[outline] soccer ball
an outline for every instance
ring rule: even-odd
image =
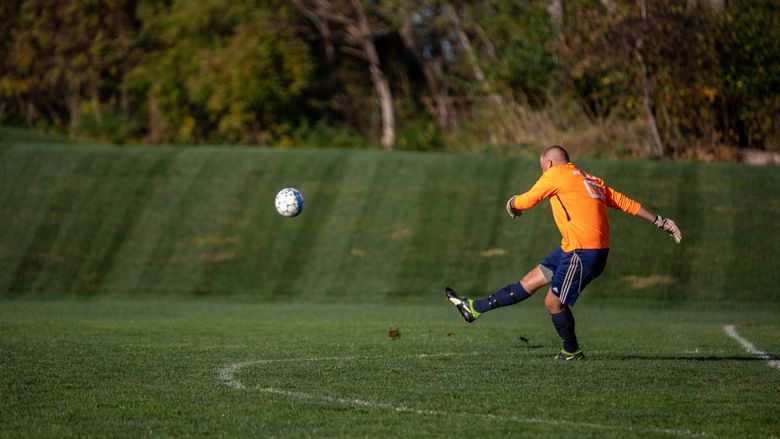
[[[275,199],[275,207],[279,214],[286,217],[294,217],[298,215],[302,212],[304,205],[304,199],[303,195],[299,190],[289,187],[291,188],[285,188],[278,192]]]

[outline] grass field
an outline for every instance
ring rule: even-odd
[[[580,336],[590,357],[586,363],[561,363],[550,360],[558,344],[539,297],[518,306],[499,310],[467,326],[443,298],[439,301],[395,301],[355,304],[340,302],[251,303],[204,300],[126,301],[113,300],[5,302],[0,310],[0,436],[9,437],[129,436],[362,437],[462,436],[467,437],[689,437],[770,437],[780,434],[780,371],[748,354],[723,332],[723,324],[736,323],[738,332],[765,351],[780,353],[778,307],[756,311],[745,307],[675,308],[656,303],[583,303],[577,307]],[[389,338],[388,327],[398,325],[401,337]]]
[[[780,275],[772,255],[780,245],[779,169],[685,163],[585,161],[579,163],[625,193],[678,220],[685,235],[680,247],[648,223],[615,212],[611,217],[613,244],[606,273],[588,288],[575,308],[579,336],[589,360],[575,365],[551,361],[560,344],[539,297],[489,314],[466,326],[441,293],[445,284],[469,294],[485,294],[518,278],[559,242],[546,203],[513,222],[503,212],[506,196],[526,189],[539,175],[534,160],[485,156],[325,150],[278,150],[220,147],[143,148],[91,145],[0,129],[0,437],[170,436],[279,437],[670,437],[780,437],[780,371],[747,351],[723,329],[727,324],[769,356],[780,356]],[[298,186],[307,197],[306,211],[293,221],[276,215],[272,196],[284,186]],[[398,339],[387,336],[391,325],[401,329]]]
[[[506,198],[531,186],[539,174],[537,161],[486,156],[325,150],[275,150],[218,147],[142,148],[0,140],[0,295],[8,297],[33,296],[224,296],[289,300],[337,297],[360,299],[417,296],[440,290],[445,282],[465,291],[490,291],[520,276],[560,242],[546,201],[514,222],[503,212]],[[686,237],[681,247],[643,221],[615,211],[611,216],[613,243],[603,288],[590,289],[590,297],[638,297],[677,301],[780,301],[780,272],[770,255],[780,246],[780,172],[775,168],[683,163],[591,161],[582,165],[620,190],[679,222]],[[305,214],[292,220],[277,216],[273,206],[274,193],[286,186],[299,186],[308,200]]]

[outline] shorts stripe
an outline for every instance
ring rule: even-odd
[[[571,266],[574,268],[565,284],[563,298],[560,302],[565,303],[565,301],[568,297],[571,287],[574,278],[578,271],[580,275],[580,286],[582,275],[582,261],[576,253],[572,253]]]
[[[563,303],[564,300],[566,295],[566,286],[571,276],[573,268],[573,263],[570,263],[563,281],[561,285],[561,288],[558,295],[559,300]]]
[[[561,287],[559,298],[563,304],[568,293],[568,287],[572,278],[573,273],[575,269],[575,263],[572,257],[570,261],[569,267]]]
[[[563,283],[559,297],[560,301],[565,304],[565,300],[568,295],[571,284],[577,271],[578,266],[581,266],[581,261],[579,261],[579,257],[573,252],[571,260],[570,265]]]

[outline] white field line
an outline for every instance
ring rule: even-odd
[[[638,433],[657,433],[687,437],[700,437],[711,436],[710,434],[686,430],[643,428],[635,428],[624,426],[614,426],[601,424],[547,419],[472,413],[457,413],[435,410],[413,408],[400,404],[392,404],[351,398],[347,398],[292,391],[270,387],[254,387],[250,390],[261,391],[259,392],[312,401],[317,401],[332,405],[352,406],[361,408],[374,409],[403,413],[408,413],[425,416],[465,416],[495,421],[505,421],[530,424],[537,424],[606,430],[613,430]],[[387,358],[387,355],[376,355],[372,356],[313,357],[307,358],[267,359],[235,363],[221,368],[219,375],[220,379],[226,386],[239,390],[248,388],[234,376],[239,370],[250,366],[284,362],[345,361],[361,359],[366,360]],[[413,358],[431,358],[456,356],[479,355],[478,351],[470,353],[456,353],[422,354],[393,357],[399,360]]]
[[[321,357],[273,359],[267,359],[235,363],[225,367],[220,370],[220,378],[226,386],[236,389],[245,389],[246,387],[239,381],[234,376],[237,371],[248,366],[274,363],[289,362],[305,362],[362,360],[386,358],[388,355],[361,356],[358,355],[354,356],[343,356]],[[395,357],[399,359],[458,356],[475,355],[480,355],[476,352],[470,353],[445,353],[423,354],[410,355]]]
[[[742,337],[737,333],[734,325],[725,325],[723,328],[727,335],[738,342],[747,352],[754,355],[759,359],[766,361],[769,366],[780,369],[780,360],[779,360],[771,355],[758,349],[748,340]]]

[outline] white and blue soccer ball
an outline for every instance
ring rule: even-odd
[[[275,205],[279,214],[286,217],[294,217],[298,215],[302,212],[304,205],[304,196],[300,191],[291,187],[283,189],[277,193],[275,200]]]

